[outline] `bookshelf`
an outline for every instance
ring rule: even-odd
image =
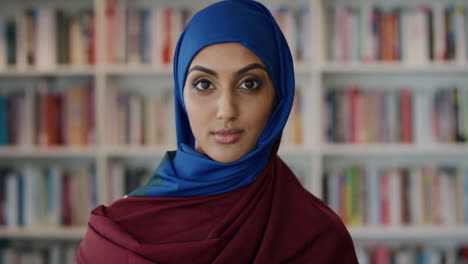
[[[334,11],[329,11],[332,7],[353,8],[376,6],[382,7],[387,12],[395,7],[414,8],[421,5],[431,6],[434,2],[424,1],[356,1],[351,4],[339,1],[320,1],[322,13],[326,16],[321,18],[323,23],[319,30],[324,30],[319,35],[327,39],[322,44],[322,48],[317,51],[322,53],[319,65],[312,68],[321,79],[316,88],[322,92],[319,98],[324,98],[328,91],[337,87],[358,86],[364,91],[382,91],[408,87],[413,93],[413,103],[418,104],[415,98],[420,96],[422,92],[431,93],[446,86],[456,87],[460,89],[466,89],[467,61],[465,56],[462,60],[445,61],[438,61],[430,60],[423,62],[409,62],[404,59],[394,59],[385,61],[377,59],[373,62],[363,61],[357,59],[340,62],[329,57],[335,47],[330,41],[334,36],[334,31],[325,25],[325,21],[330,21],[330,14]],[[321,161],[321,176],[323,181],[329,180],[330,175],[322,174],[340,168],[346,168],[352,166],[366,166],[371,165],[386,168],[397,166],[417,166],[423,164],[430,164],[434,166],[453,166],[457,168],[465,168],[464,160],[468,152],[466,142],[437,142],[430,138],[431,126],[427,126],[423,123],[414,121],[412,127],[413,138],[410,143],[392,142],[385,143],[381,142],[349,143],[328,141],[325,134],[318,146]],[[350,224],[349,230],[358,248],[358,255],[362,263],[369,263],[370,256],[376,257],[377,253],[371,253],[370,248],[384,244],[391,245],[397,250],[391,255],[396,257],[396,263],[400,263],[398,259],[400,252],[411,245],[442,245],[450,247],[467,244],[466,225],[467,224],[449,225],[412,225],[400,224],[395,226],[382,224],[378,225],[361,225]],[[432,109],[416,107],[411,109],[413,118],[417,118],[424,114],[429,115]],[[461,4],[466,8],[467,1],[441,1],[444,5]],[[325,131],[326,112],[321,108],[323,120],[321,131]],[[433,258],[434,263],[441,263],[442,259]],[[388,251],[385,255],[384,259],[388,259]],[[454,263],[452,258],[446,263]],[[424,139],[419,136],[426,134]],[[401,27],[410,27],[406,24]],[[408,261],[412,264],[414,260]]]
[[[293,8],[308,6],[311,12],[311,26],[307,28],[310,35],[309,61],[295,62],[297,88],[301,93],[302,142],[298,144],[282,144],[278,154],[301,174],[300,178],[307,189],[320,198],[324,198],[324,182],[328,168],[373,163],[384,165],[429,163],[442,166],[448,164],[464,167],[464,160],[468,153],[468,145],[464,143],[440,143],[416,138],[410,143],[342,143],[328,142],[324,135],[326,127],[326,114],[324,108],[324,97],[331,86],[361,85],[368,90],[399,89],[401,84],[408,85],[410,91],[437,90],[440,84],[455,84],[464,89],[468,72],[468,58],[455,62],[430,62],[417,64],[398,61],[375,62],[371,63],[356,61],[343,63],[330,60],[328,56],[330,46],[328,36],[332,31],[325,26],[330,14],[325,10],[336,5],[342,5],[346,1],[300,0],[287,2],[287,6]],[[93,165],[97,176],[95,184],[98,189],[98,205],[111,203],[109,183],[110,169],[115,162],[122,162],[129,166],[142,166],[150,170],[154,169],[167,149],[174,149],[174,144],[113,144],[110,138],[115,129],[109,126],[109,95],[115,92],[135,92],[143,96],[162,93],[172,86],[172,66],[155,63],[108,63],[107,0],[83,1],[79,4],[65,4],[60,1],[44,0],[39,2],[46,5],[71,11],[85,8],[93,10],[95,18],[95,63],[78,65],[56,65],[49,69],[5,67],[0,70],[0,96],[4,85],[9,92],[17,88],[17,83],[24,82],[27,88],[45,78],[62,83],[68,80],[92,83],[94,91],[94,143],[80,146],[63,145],[51,146],[0,146],[0,165],[28,163],[47,165],[51,162],[68,165],[75,162]],[[467,225],[449,226],[383,226],[349,226],[355,244],[384,242],[388,239],[397,244],[434,242],[468,244],[468,234]],[[62,240],[81,240],[86,229],[82,226],[65,227],[0,229],[0,238],[14,240],[28,239],[33,240],[51,239]],[[184,1],[140,1],[115,1],[126,3],[128,8],[188,7]],[[413,0],[408,3],[401,1],[362,0],[356,6],[374,4],[388,6],[413,6],[430,3],[425,0]],[[37,1],[21,0],[4,6],[14,10],[21,10],[39,5]],[[426,127],[418,127],[414,122],[413,131],[415,136],[426,131]],[[272,9],[287,1],[276,0],[265,4]],[[202,7],[215,1],[198,1],[196,6]],[[448,4],[456,1],[444,0]],[[464,5],[468,10],[468,1]],[[7,14],[0,12],[0,16]]]

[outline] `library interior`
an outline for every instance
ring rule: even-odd
[[[434,264],[438,263],[457,264],[468,263],[468,0],[462,0],[287,0],[260,0],[272,13],[287,40],[294,62],[296,91],[291,112],[282,136],[278,154],[292,170],[306,190],[325,202],[342,220],[352,237],[359,263]],[[71,1],[49,0],[0,0],[0,263],[22,263],[74,264],[78,247],[85,235],[90,212],[99,205],[109,205],[145,183],[167,151],[177,149],[174,109],[173,53],[180,35],[194,13],[217,0],[89,0]]]

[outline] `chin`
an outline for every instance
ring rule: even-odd
[[[218,162],[225,163],[229,163],[234,162],[240,159],[248,153],[243,153],[236,152],[238,153],[232,153],[232,151],[225,150],[223,151],[218,151],[217,153],[213,153],[211,156],[209,153],[207,153],[210,158]]]
[[[218,155],[214,155],[209,157],[218,162],[225,163],[229,163],[234,162],[240,159],[242,156],[239,157],[235,156]]]

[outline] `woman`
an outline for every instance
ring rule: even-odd
[[[292,105],[294,93],[294,75],[291,55],[284,37],[269,11],[260,3],[248,0],[229,0],[214,4],[198,12],[192,19],[180,37],[174,58],[175,103],[178,150],[167,153],[147,184],[107,207],[101,206],[92,211],[86,236],[80,247],[77,259],[78,263],[293,263],[357,263],[351,238],[342,222],[326,205],[303,188],[290,170],[277,155],[281,135]]]

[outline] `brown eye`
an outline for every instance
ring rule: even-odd
[[[214,87],[211,82],[205,79],[200,79],[202,80],[198,80],[193,83],[193,87],[197,89],[202,91],[206,90],[210,90],[214,88]]]
[[[241,88],[248,90],[254,90],[260,87],[262,83],[259,80],[255,79],[247,79],[243,81],[241,85]]]

